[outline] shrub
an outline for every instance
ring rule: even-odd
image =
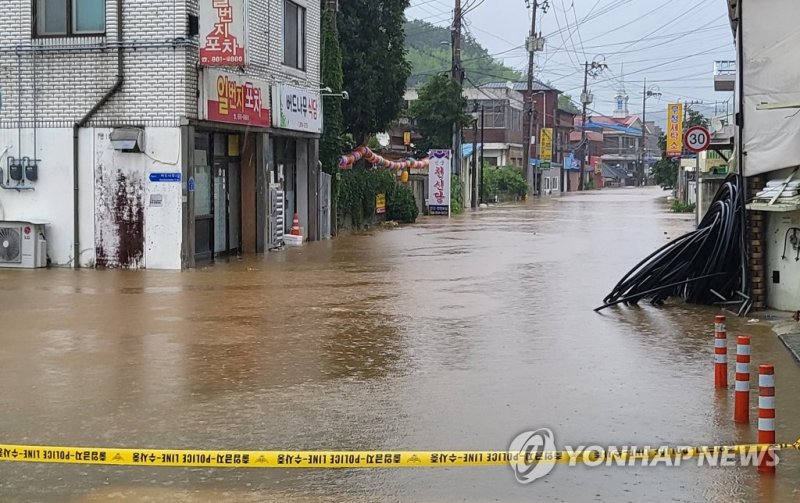
[[[371,224],[375,213],[375,200],[378,193],[390,194],[396,183],[393,176],[388,170],[356,167],[352,169],[340,171],[339,197],[337,207],[339,223],[343,223],[347,215],[351,219],[353,227],[357,229],[364,226]]]
[[[405,185],[396,185],[387,195],[387,219],[397,221],[403,223],[414,223],[418,216],[419,210],[413,193]]]
[[[524,197],[528,190],[528,184],[523,175],[521,168],[513,166],[507,166],[494,168],[489,166],[484,166],[484,190],[487,198],[492,200],[496,197],[499,199],[515,199]]]
[[[451,214],[459,214],[463,212],[463,197],[464,187],[460,177],[453,174],[451,178],[450,199],[450,208]]]
[[[691,213],[695,211],[696,206],[693,202],[688,204],[676,199],[672,201],[671,210],[675,213]]]

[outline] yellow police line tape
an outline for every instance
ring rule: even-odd
[[[744,454],[767,450],[800,449],[800,439],[794,443],[772,444],[751,444],[727,446],[708,446],[621,450],[592,450],[575,453],[567,451],[550,451],[531,453],[500,451],[241,451],[109,448],[42,446],[0,444],[0,462],[12,462],[183,467],[256,468],[371,468],[481,466],[539,462],[554,463],[613,461],[690,458],[728,454]]]

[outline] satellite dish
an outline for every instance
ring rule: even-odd
[[[382,147],[386,147],[389,145],[390,141],[390,137],[387,133],[384,132],[376,134],[376,139],[378,142]]]
[[[712,133],[719,133],[723,131],[724,127],[724,125],[721,119],[717,118],[713,118],[711,121],[711,129]]]

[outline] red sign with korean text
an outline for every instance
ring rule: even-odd
[[[200,48],[199,53],[201,66],[245,66],[245,37],[244,0],[200,0]]]
[[[205,116],[206,120],[264,127],[270,127],[270,111],[265,101],[268,97],[268,83],[243,76],[228,74],[217,71],[205,70],[204,75],[204,89],[206,105]]]

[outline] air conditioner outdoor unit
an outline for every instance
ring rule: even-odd
[[[0,268],[37,268],[46,267],[47,263],[45,229],[46,223],[18,221],[0,221]]]

